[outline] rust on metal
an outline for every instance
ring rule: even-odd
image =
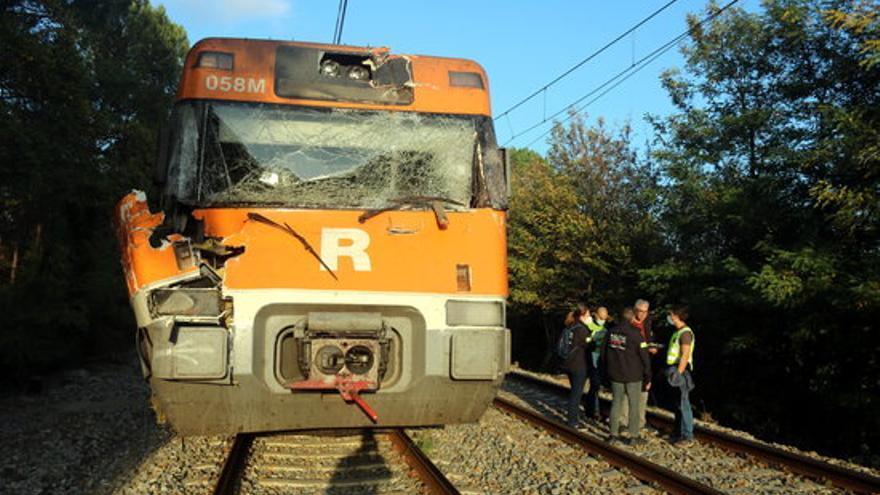
[[[254,438],[254,434],[246,434],[242,433],[237,435],[224,462],[220,475],[213,491],[213,495],[226,495],[234,493],[236,483],[244,466],[244,461],[246,458]]]
[[[510,413],[517,417],[552,433],[568,443],[578,446],[589,452],[602,458],[615,466],[629,470],[636,477],[643,481],[656,483],[671,493],[680,494],[706,494],[719,495],[723,492],[689,478],[682,476],[671,470],[623,450],[612,446],[605,442],[582,433],[565,425],[548,419],[534,412],[502,398],[495,398],[494,405],[498,408]]]
[[[752,440],[736,436],[699,425],[695,425],[694,430],[695,437],[699,440],[714,444],[730,451],[750,455],[772,465],[785,467],[793,472],[812,479],[826,480],[841,488],[860,493],[880,493],[880,478],[869,474],[835,465],[802,455],[797,454]],[[568,395],[569,387],[520,373],[508,373],[518,379],[537,384],[564,396]],[[647,411],[646,420],[659,429],[672,430],[674,420],[658,414]]]
[[[389,430],[388,435],[395,449],[404,459],[409,466],[414,469],[422,482],[426,485],[429,494],[437,494],[458,495],[460,492],[415,444],[405,432],[401,429]]]

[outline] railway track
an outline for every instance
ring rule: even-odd
[[[600,424],[586,424],[577,431],[561,423],[568,386],[513,372],[500,395],[494,402],[495,410],[486,414],[501,432],[502,440],[495,441],[511,455],[531,456],[537,445],[527,441],[514,447],[509,442],[534,436],[532,441],[553,442],[573,450],[554,461],[578,464],[600,472],[598,481],[606,491],[613,486],[626,489],[626,493],[666,492],[687,494],[806,493],[880,493],[880,478],[698,425],[695,431],[699,442],[689,449],[676,449],[652,433],[647,435],[648,444],[641,447],[613,447],[604,442],[605,426]],[[384,430],[332,431],[277,435],[238,435],[230,450],[215,489],[214,494],[316,493],[460,493],[401,429]],[[466,493],[482,493],[488,489],[463,469],[460,461],[441,458],[437,461]],[[479,456],[480,441],[468,446],[463,443],[449,443],[453,456]],[[662,415],[649,413],[648,420],[657,429],[668,429],[672,420]],[[461,425],[476,434],[481,425]],[[446,430],[428,429],[442,436]]]
[[[816,490],[826,489],[828,484],[832,484],[839,489],[859,493],[880,493],[880,478],[858,471],[846,468],[759,442],[702,426],[695,425],[695,436],[701,446],[712,446],[733,454],[757,460],[762,464],[803,476],[817,482],[815,489],[806,484],[783,486],[779,488],[778,493],[787,493],[793,491],[812,493]],[[547,415],[562,417],[563,411],[562,403],[570,390],[568,386],[516,372],[507,375],[514,379],[506,381],[506,389]],[[673,420],[666,416],[648,411],[646,418],[650,425],[662,431],[672,431]],[[523,384],[550,394],[555,398],[528,397],[529,393],[517,389],[517,384]],[[590,424],[586,430],[598,434],[602,434],[602,428]],[[713,479],[708,483],[728,488],[731,483],[713,483]],[[562,427],[570,433],[578,431]],[[728,492],[737,490],[724,489]],[[505,402],[516,403],[509,400]]]
[[[239,434],[230,450],[213,491],[215,495],[278,493],[399,494],[407,493],[458,494],[457,490],[409,438],[402,429],[374,430],[317,432],[277,435]]]
[[[580,447],[592,454],[602,458],[617,467],[625,469],[644,482],[655,483],[670,493],[688,495],[696,494],[703,495],[719,495],[724,493],[709,486],[679,474],[662,466],[646,460],[623,449],[614,447],[595,437],[583,433],[547,418],[513,402],[502,398],[495,398],[494,406],[554,435],[566,442]]]

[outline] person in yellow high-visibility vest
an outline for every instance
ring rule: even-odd
[[[687,446],[693,442],[693,434],[694,422],[692,409],[689,398],[689,393],[695,387],[692,375],[695,344],[695,336],[693,330],[687,325],[688,313],[687,306],[676,306],[668,314],[667,321],[676,328],[670,339],[666,360],[667,368],[665,374],[669,384],[673,389],[678,399],[675,410],[676,436],[673,441],[677,446]]]
[[[601,385],[601,371],[599,367],[600,350],[603,344],[607,330],[606,325],[608,318],[608,312],[606,307],[599,307],[596,311],[594,316],[587,319],[585,323],[590,333],[588,340],[590,353],[587,357],[589,389],[585,397],[585,406],[587,418],[596,421],[600,421],[601,417],[599,407],[599,397],[598,393]]]

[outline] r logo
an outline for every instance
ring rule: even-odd
[[[370,243],[370,236],[364,231],[359,229],[335,228],[323,228],[321,234],[321,257],[332,271],[338,270],[339,257],[348,257],[352,259],[354,271],[371,271],[371,261],[366,251]],[[321,271],[327,271],[324,267],[320,266]]]

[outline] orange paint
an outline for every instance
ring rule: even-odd
[[[360,224],[357,219],[361,211],[291,210],[269,209],[209,209],[195,212],[194,216],[205,221],[206,234],[223,238],[224,245],[245,247],[245,253],[226,262],[225,286],[230,289],[285,288],[327,290],[351,290],[450,293],[457,293],[457,264],[470,264],[472,283],[470,294],[489,295],[507,295],[507,268],[504,212],[487,209],[448,213],[449,225],[444,231],[439,229],[432,211],[387,212]],[[358,229],[369,235],[370,245],[364,250],[371,263],[370,271],[356,271],[352,258],[340,255],[336,280],[326,271],[320,270],[320,263],[306,251],[298,240],[280,230],[246,219],[249,211],[256,212],[280,224],[286,223],[308,240],[317,253],[322,253],[322,229]]]
[[[197,271],[195,266],[182,270],[178,269],[171,242],[183,239],[180,235],[169,236],[169,241],[159,248],[152,248],[148,242],[154,228],[161,224],[164,218],[164,213],[151,214],[142,193],[131,192],[117,204],[115,220],[118,241],[121,252],[121,259],[129,292],[133,294],[143,286],[175,276]]]
[[[448,213],[449,225],[444,231],[438,228],[433,211],[386,212],[361,224],[356,221],[361,212],[349,211],[256,209],[207,209],[194,211],[194,217],[205,222],[205,235],[221,238],[226,245],[245,247],[245,253],[226,261],[224,284],[227,289],[260,289],[269,288],[437,293],[458,293],[457,265],[469,265],[471,274],[471,290],[466,294],[507,296],[507,267],[504,213],[489,209]],[[162,222],[163,213],[151,214],[145,202],[132,193],[121,200],[117,209],[117,227],[122,249],[122,261],[130,294],[149,284],[196,271],[195,267],[179,271],[170,243],[158,248],[150,247],[149,237],[153,229]],[[369,257],[370,270],[356,271],[352,257],[339,256],[335,280],[302,245],[297,239],[277,229],[247,219],[248,212],[256,212],[280,224],[288,224],[308,241],[318,253],[322,253],[322,229],[357,229],[369,236],[369,245],[363,252]],[[180,235],[173,235],[171,241],[182,239]]]
[[[280,97],[275,94],[274,78],[275,54],[278,46],[298,46],[322,48],[332,51],[361,52],[366,54],[388,52],[387,48],[346,47],[309,43],[238,39],[208,38],[195,44],[186,58],[184,74],[177,93],[178,100],[195,99],[209,99],[299,105],[318,107],[363,109],[491,116],[489,94],[487,90],[481,89],[449,86],[448,71],[478,72],[483,79],[484,86],[488,88],[488,80],[484,70],[478,63],[469,60],[422,56],[405,56],[411,60],[414,83],[414,102],[410,105],[382,105],[346,102],[296,99]],[[265,81],[265,93],[256,93],[225,91],[207,88],[206,79],[210,74],[218,77],[227,76],[261,79]],[[234,71],[194,67],[202,51],[216,51],[234,54]]]

